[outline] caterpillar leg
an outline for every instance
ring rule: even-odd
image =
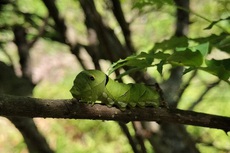
[[[128,103],[120,102],[119,101],[114,104],[116,105],[120,108],[119,109],[123,111],[126,110],[127,104]]]

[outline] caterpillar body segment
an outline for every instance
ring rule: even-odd
[[[143,84],[131,84],[133,83],[128,84],[120,83],[115,81],[110,78],[104,73],[98,70],[86,70],[81,72],[75,77],[74,84],[70,91],[72,94],[74,98],[90,103],[94,104],[96,101],[100,101],[108,106],[113,106],[113,105],[117,106],[122,110],[126,109],[128,107],[147,107],[145,106],[158,107],[160,104],[160,96],[157,90]]]

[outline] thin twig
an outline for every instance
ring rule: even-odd
[[[201,93],[201,94],[197,100],[192,103],[192,105],[187,109],[189,110],[193,110],[195,106],[199,104],[203,99],[206,94],[214,87],[220,83],[220,80],[219,80],[215,82],[210,85],[206,88],[207,89],[202,92],[204,93]]]
[[[140,146],[142,153],[147,153],[146,148],[144,144],[144,134],[142,134],[146,132],[143,132],[144,130],[142,126],[141,122],[137,121],[133,121],[135,122],[132,122],[134,130],[135,130],[135,136],[137,140],[140,145]]]
[[[123,122],[119,121],[118,123],[124,133],[129,141],[129,145],[130,144],[132,148],[134,153],[139,153],[136,142],[134,141],[127,127]]]
[[[28,42],[28,47],[30,50],[31,46],[32,48],[33,46],[37,41],[40,37],[42,37],[45,31],[46,27],[48,23],[49,16],[45,17],[44,20],[43,25],[39,27],[38,32],[38,34],[34,37],[32,41]]]
[[[131,38],[131,32],[129,27],[129,23],[126,21],[121,5],[119,0],[111,0],[113,5],[112,10],[114,15],[120,26],[122,30],[123,34],[126,44],[127,48],[129,49],[130,53],[134,53],[135,51]]]
[[[196,75],[197,74],[197,70],[196,70],[194,71],[193,72],[191,76],[190,76],[188,80],[183,86],[180,90],[178,96],[179,97],[175,100],[178,102],[180,101],[182,96],[187,88],[190,84],[193,79]]]

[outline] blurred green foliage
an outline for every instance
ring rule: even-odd
[[[127,139],[116,122],[80,120],[36,119],[36,122],[39,128],[46,137],[50,145],[59,153],[89,152],[96,153],[105,153],[109,152],[124,153],[128,153],[132,151]],[[161,43],[155,43],[153,46],[153,42],[160,42],[170,39],[174,32],[175,12],[175,7],[171,0],[157,1],[150,0],[148,1],[121,1],[125,14],[131,23],[132,36],[135,47],[140,51],[145,52],[169,46],[160,46]],[[198,0],[191,0],[191,22],[188,37],[191,38],[205,37],[196,41],[202,42],[205,38],[211,39],[212,34],[219,35],[224,31],[230,32],[230,25],[229,20],[221,20],[228,17],[230,13],[228,0],[223,1],[213,0],[200,1]],[[37,33],[36,29],[47,15],[46,9],[41,1],[25,0],[17,1],[18,10],[28,15],[32,15],[36,14],[33,21],[29,21],[20,14],[11,6],[7,6],[1,11],[0,18],[1,33],[0,40],[7,49],[7,53],[18,62],[15,52],[15,47],[6,43],[13,41],[13,35],[11,31],[5,27],[17,24],[25,24],[32,37]],[[76,75],[81,69],[77,68],[68,69],[64,67],[62,78],[51,82],[52,78],[41,80],[34,90],[34,97],[47,98],[71,98],[69,90]],[[202,102],[195,107],[196,111],[204,112],[221,115],[229,116],[229,112],[226,108],[230,107],[229,101],[230,97],[229,93],[230,87],[223,82],[213,89],[205,97]],[[86,31],[83,14],[78,2],[74,1],[57,0],[58,8],[65,19],[68,27],[77,35],[72,37],[82,43],[86,43]],[[197,146],[201,152],[214,152],[212,153],[222,152],[218,148],[223,148],[230,149],[230,143],[229,138],[223,131],[190,126],[186,127],[195,140],[210,143],[215,146],[210,146],[200,143]],[[182,97],[181,102],[178,107],[186,110],[194,100],[198,99],[203,89],[203,86],[218,78],[205,72],[199,72],[199,79],[195,79]],[[18,132],[17,132],[8,121],[4,127],[8,126],[7,135],[3,135],[0,140],[0,144],[7,144],[5,145],[0,145],[0,152],[25,152],[25,145]],[[47,47],[43,48],[39,46],[33,48],[33,55],[40,51],[40,55],[53,54],[59,54],[59,51],[69,54],[68,49],[57,42],[55,43],[44,37],[40,45]],[[108,24],[114,28],[116,34],[121,35],[121,31],[115,21],[104,7],[102,3],[97,2],[96,4],[100,13],[108,20]],[[162,68],[163,64],[158,61],[158,67],[151,71],[152,75],[157,76],[160,81],[168,77],[167,68]],[[153,60],[145,53],[139,54],[141,60],[142,68],[146,68],[146,65],[151,65]],[[173,40],[172,47],[189,47],[182,44],[188,44],[181,39],[177,41]],[[166,58],[170,52],[161,53],[154,55],[162,58]],[[229,36],[222,40],[222,44],[229,44]],[[183,79],[186,81],[192,73],[188,72]],[[133,136],[134,134],[131,124],[127,124]],[[205,54],[207,48],[201,48],[201,54]],[[130,64],[137,63],[137,58],[130,57],[128,58],[136,60]],[[151,151],[151,146],[146,142],[147,149]],[[1,56],[0,60],[7,61],[7,58]],[[3,54],[4,47],[0,49],[0,55]],[[177,59],[174,55],[170,60],[176,61]],[[229,53],[228,46],[224,50]],[[157,69],[162,75],[156,74]],[[226,65],[223,69],[230,69]],[[52,30],[53,26],[46,30]],[[144,56],[148,60],[142,60]],[[195,41],[190,43],[194,46]],[[6,130],[0,128],[1,132]],[[209,20],[204,20],[203,17]]]

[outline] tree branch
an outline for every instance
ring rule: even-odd
[[[140,151],[139,151],[137,146],[138,146],[137,142],[135,142],[135,141],[131,135],[126,124],[122,122],[119,121],[118,123],[122,130],[126,136],[128,140],[130,145],[131,145],[132,148],[134,153],[140,153]]]
[[[196,106],[202,101],[204,97],[209,91],[220,83],[220,80],[217,80],[217,81],[207,86],[205,90],[204,90],[196,101],[192,103],[192,105],[187,109],[189,110],[193,110],[195,107]]]
[[[131,53],[134,53],[135,51],[131,38],[131,32],[129,27],[129,23],[126,20],[121,6],[120,1],[116,0],[111,0],[113,5],[112,8],[113,13],[120,26],[123,33],[124,38],[126,43],[127,48],[129,49]]]
[[[81,103],[73,99],[72,100],[68,99],[54,100],[45,99],[41,99],[26,97],[13,96],[5,95],[0,95],[0,115],[5,116],[29,117],[32,118],[37,117],[41,117],[48,118],[46,117],[57,118],[85,119],[101,120],[128,121],[149,121],[168,122],[191,125],[207,127],[212,128],[221,129],[225,131],[230,131],[230,118],[226,117],[195,112],[176,109],[158,108],[154,108],[150,107],[146,108],[137,108],[129,109],[122,111],[114,106],[110,108],[104,105],[100,104],[96,104],[92,106],[91,104]]]
[[[33,120],[34,119],[29,118],[15,117],[7,117],[15,126],[21,133],[27,145],[27,147],[30,153],[36,152],[37,153],[54,153],[54,152],[49,146],[45,138],[39,131]]]
[[[67,28],[64,21],[63,17],[61,17],[58,9],[55,3],[55,0],[43,0],[43,2],[48,10],[49,14],[53,19],[55,23],[55,27],[57,28],[57,32],[59,32],[61,41],[67,44],[69,43],[66,37],[66,30]]]

